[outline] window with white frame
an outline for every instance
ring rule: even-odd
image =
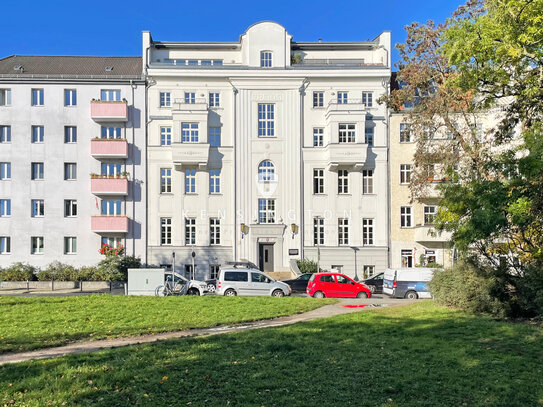
[[[195,92],[185,92],[184,95],[185,104],[194,104],[196,103]]]
[[[259,164],[258,169],[258,178],[259,182],[263,182],[272,181],[275,179],[275,167],[273,163],[269,160],[264,160]]]
[[[313,222],[314,245],[317,246],[323,246],[325,243],[325,233],[324,218],[322,217],[314,217]]]
[[[373,170],[363,170],[362,173],[362,184],[363,182],[362,188],[363,194],[373,194],[374,192]]]
[[[373,106],[373,93],[371,92],[362,92],[362,104],[363,104],[368,108]]]
[[[373,265],[364,265],[363,268],[363,278],[366,279],[372,277],[375,273],[375,266]]]
[[[44,163],[40,162],[34,162],[32,163],[31,164],[31,180],[43,180],[44,178]]]
[[[220,183],[220,176],[221,172],[220,169],[214,169],[209,171],[209,193],[212,194],[218,194],[221,192]]]
[[[324,105],[324,92],[322,91],[314,91],[313,94],[313,107],[323,107]]]
[[[196,170],[194,169],[186,169],[185,172],[185,193],[188,194],[192,194],[196,193]]]
[[[11,252],[11,238],[8,236],[0,236],[0,255],[5,254],[10,254]]]
[[[196,243],[196,218],[185,218],[185,245],[195,245]]]
[[[120,200],[105,200],[105,199],[101,201],[101,213],[102,215],[106,215],[117,216],[122,215],[122,201]]]
[[[64,179],[67,180],[76,180],[77,178],[77,164],[75,163],[65,163],[64,166]]]
[[[111,236],[107,237],[102,237],[101,240],[101,246],[106,246],[106,245],[111,247],[116,248],[120,246],[123,246],[123,238],[119,236]]]
[[[316,147],[322,147],[324,142],[323,143],[324,133],[324,129],[322,128],[313,128],[313,146]]]
[[[210,244],[213,245],[220,245],[221,241],[220,224],[220,219],[218,218],[210,218]]]
[[[32,237],[31,238],[31,254],[43,254],[44,252],[44,237],[42,236],[34,236]]]
[[[77,93],[75,89],[65,89],[64,92],[64,106],[68,107],[71,106],[76,106],[77,104]]]
[[[31,126],[31,142],[34,143],[43,143],[44,141],[44,126]]]
[[[410,206],[401,206],[401,227],[404,228],[412,227],[412,207]]]
[[[220,107],[220,93],[218,92],[209,92],[209,107]]]
[[[11,104],[11,89],[0,89],[0,106],[10,106]]]
[[[64,142],[67,143],[76,143],[77,141],[77,127],[75,126],[65,126],[64,129]]]
[[[107,177],[120,177],[120,176],[122,172],[122,164],[120,163],[102,163],[101,166],[101,175]]]
[[[324,194],[325,170],[323,169],[314,169],[313,172],[313,193],[316,194]]]
[[[347,124],[343,123],[345,124],[339,124],[339,143],[354,143],[356,138],[355,124]]]
[[[348,102],[348,92],[342,91],[341,91],[337,93],[337,103],[340,104],[347,104]]]
[[[122,137],[122,129],[119,127],[101,127],[101,138],[104,139],[121,139]]]
[[[221,145],[221,128],[219,127],[213,127],[209,128],[209,143],[211,147],[220,147]]]
[[[161,245],[171,245],[172,241],[172,219],[170,218],[160,218],[161,232]]]
[[[0,143],[10,143],[11,141],[11,126],[7,125],[1,125],[0,128]]]
[[[172,182],[171,169],[169,168],[161,168],[160,173],[160,189],[161,193],[171,193],[172,191]]]
[[[348,170],[343,169],[339,169],[341,170],[338,170],[338,194],[348,194],[349,192],[349,177]]]
[[[349,219],[347,218],[339,218],[338,221],[338,245],[342,246],[344,245],[348,245],[349,243]]]
[[[362,239],[362,244],[365,246],[370,246],[374,244],[374,219],[364,218],[362,224],[363,222]]]
[[[260,58],[260,66],[263,67],[272,67],[272,52],[270,51],[261,51]]]
[[[369,147],[373,147],[374,141],[374,127],[365,127],[365,145],[366,143]]]
[[[403,184],[409,184],[411,181],[412,168],[411,164],[401,164],[400,167],[400,183]]]
[[[437,206],[433,205],[427,205],[425,206],[424,207],[424,224],[426,225],[430,225],[434,224],[437,213]]]
[[[435,250],[425,250],[424,259],[425,257],[425,266],[432,263],[437,263],[436,253]]]
[[[11,216],[11,200],[9,199],[0,199],[0,217],[7,217]]]
[[[43,217],[44,215],[44,200],[38,200],[35,199],[31,200],[31,216],[34,217]]]
[[[258,137],[275,137],[274,124],[274,104],[258,104]]]
[[[64,254],[76,254],[77,252],[77,237],[70,236],[68,237],[64,237]]]
[[[101,92],[101,101],[121,101],[121,91],[117,89],[102,89]]]
[[[403,268],[409,268],[413,267],[413,250],[411,249],[402,249],[401,252],[401,264]]]
[[[411,142],[411,133],[410,124],[408,123],[400,123],[400,143],[407,143]]]
[[[160,92],[159,95],[159,106],[162,107],[171,107],[171,96],[170,92]]]
[[[197,143],[199,140],[199,124],[197,123],[183,123],[181,124],[182,136],[182,142],[187,143]]]
[[[42,89],[32,89],[31,92],[31,102],[32,106],[43,106],[44,104],[44,90]]]
[[[11,178],[11,163],[9,162],[0,162],[0,180],[10,180]]]
[[[163,146],[167,146],[171,145],[171,131],[172,133],[171,127],[160,127],[160,145]]]
[[[68,200],[64,200],[64,216],[67,217],[76,217],[77,215],[77,200],[73,200],[72,199]]]
[[[275,199],[258,199],[258,215],[259,223],[263,224],[270,223],[275,223]]]

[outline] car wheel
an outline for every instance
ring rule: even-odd
[[[368,294],[365,292],[362,291],[357,294],[357,298],[368,298]]]
[[[199,296],[200,294],[199,290],[195,288],[190,288],[187,293],[187,295],[197,295]]]
[[[325,296],[323,292],[322,291],[318,291],[314,293],[313,297],[316,298],[325,298]]]
[[[225,291],[224,296],[236,296],[237,294],[235,290],[233,289],[229,289]]]
[[[418,294],[414,291],[409,291],[405,294],[404,298],[413,300],[414,299],[418,299]]]
[[[284,297],[284,292],[282,290],[278,289],[276,289],[276,290],[272,292],[272,296],[275,297]]]
[[[207,289],[208,292],[210,293],[214,293],[216,290],[216,288],[214,284],[208,284]]]

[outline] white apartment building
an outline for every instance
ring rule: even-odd
[[[250,260],[266,272],[288,271],[294,259],[306,258],[318,260],[322,269],[336,268],[349,275],[360,277],[384,270],[388,264],[388,110],[376,101],[388,91],[390,76],[390,32],[384,32],[374,40],[361,42],[295,42],[285,28],[275,22],[262,22],[252,26],[235,42],[190,43],[154,41],[149,32],[143,32],[143,71],[148,81],[146,121],[148,136],[148,171],[146,187],[148,198],[147,246],[149,263],[173,266],[189,273],[194,262],[196,278],[213,277],[219,266],[233,260]]]
[[[145,137],[145,81],[142,76],[141,57],[71,57],[14,55],[0,60],[0,268],[20,260],[42,267],[56,260],[75,265],[92,265],[104,258],[98,251],[103,243],[124,245],[127,254],[141,256],[145,262],[146,203],[144,179],[146,168]]]

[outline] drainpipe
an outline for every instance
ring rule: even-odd
[[[150,87],[156,83],[147,80],[147,75],[145,75],[145,96],[144,94],[145,102],[145,127],[144,131],[145,131],[144,137],[145,141],[145,152],[144,150],[146,166],[145,167],[145,176],[144,180],[145,190],[145,253],[145,264],[149,263],[148,262],[148,249],[149,215],[148,175],[148,127],[151,121],[149,120],[148,103],[147,104],[148,97],[148,91]]]
[[[385,112],[386,116],[383,121],[386,127],[386,143],[387,165],[387,202],[388,204],[387,213],[387,263],[388,261],[387,268],[393,267],[391,265],[392,250],[391,243],[392,242],[391,235],[391,199],[392,201],[391,192],[391,179],[390,156],[390,110],[387,106]],[[390,93],[390,78],[388,83],[383,83],[388,96]]]
[[[131,188],[132,196],[132,220],[133,218],[132,227],[132,252],[134,256],[136,256],[135,239],[135,232],[134,228],[136,217],[135,189],[135,173],[136,169],[135,164],[135,148],[136,150],[135,133],[134,113],[135,107],[135,88],[138,86],[133,83],[133,80],[130,80],[132,101],[131,119],[132,127],[132,184]]]
[[[234,183],[233,206],[233,223],[234,227],[233,244],[233,257],[234,261],[238,261],[237,242],[238,229],[237,228],[237,158],[236,136],[237,132],[237,95],[239,91],[233,84],[229,78],[226,79],[232,87],[233,93],[233,155]]]
[[[303,155],[304,139],[304,99],[305,91],[311,82],[305,77],[300,88],[299,87],[300,97],[300,166],[300,258],[303,259],[304,257],[305,228],[305,213],[304,215],[305,207],[304,203],[305,195],[304,197],[305,192],[304,185],[305,181],[304,176],[304,159]]]

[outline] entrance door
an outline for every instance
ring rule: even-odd
[[[269,244],[259,244],[259,266],[261,271],[268,272],[273,272],[274,268],[273,259],[274,254],[273,251],[273,244]]]

